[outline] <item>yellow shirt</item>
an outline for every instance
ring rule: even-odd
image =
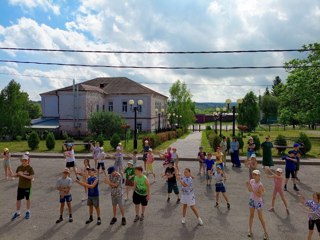
[[[223,153],[221,152],[215,152],[215,154],[214,154],[216,158],[216,163],[218,164],[223,163],[223,158],[222,160]]]

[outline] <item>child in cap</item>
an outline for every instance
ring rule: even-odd
[[[274,211],[275,200],[278,193],[279,193],[280,196],[286,209],[287,214],[289,214],[289,212],[287,202],[284,195],[282,185],[283,187],[283,179],[282,172],[283,172],[281,168],[277,168],[275,173],[269,169],[266,170],[267,176],[269,178],[273,178],[274,180],[274,188],[272,200],[272,205],[270,209],[269,208],[269,212],[274,212],[275,210]]]
[[[167,202],[170,202],[170,196],[173,190],[177,197],[177,199],[176,203],[179,204],[180,202],[180,198],[179,189],[177,185],[177,181],[176,176],[179,175],[177,168],[174,165],[174,161],[171,161],[168,165],[163,176],[163,177],[167,179],[168,187],[168,195]]]
[[[300,195],[300,201],[308,212],[309,213],[308,216],[309,217],[308,226],[309,230],[308,237],[307,239],[310,240],[313,238],[312,237],[315,225],[316,226],[318,231],[319,237],[320,235],[320,192],[317,192],[313,193],[313,199],[311,200],[306,200],[304,197]]]
[[[213,156],[211,153],[207,153],[209,154],[206,156],[208,156],[205,160],[206,171],[207,187],[210,186],[211,186],[213,171],[214,173],[214,169],[215,159],[214,161]]]
[[[121,174],[116,171],[114,167],[110,167],[108,168],[108,172],[109,178],[105,178],[105,183],[109,185],[111,189],[111,197],[113,209],[113,217],[110,223],[110,225],[114,225],[117,221],[117,207],[118,205],[122,216],[122,221],[121,223],[123,226],[126,225],[126,219],[124,215],[124,209],[122,187],[122,178]]]
[[[246,182],[247,188],[250,193],[249,207],[250,211],[249,224],[248,237],[252,237],[252,231],[254,216],[255,210],[257,211],[259,218],[260,221],[264,231],[264,240],[268,240],[268,236],[265,222],[263,214],[263,201],[262,196],[265,190],[260,180],[260,172],[259,170],[255,170],[251,173],[253,174],[253,179],[250,179],[252,180]]]
[[[127,162],[129,163],[128,164],[124,171],[124,172],[126,176],[125,187],[126,185],[126,199],[124,200],[128,200],[129,198],[129,193],[130,189],[132,189],[134,185],[134,182],[135,172],[133,160],[131,160]]]
[[[96,142],[90,143],[90,149],[92,152],[92,156],[94,160],[94,165],[95,163],[94,167],[97,168],[98,158],[99,155],[101,151],[100,144],[97,140]]]
[[[153,166],[153,162],[155,161],[153,154],[153,151],[150,147],[149,149],[146,162],[146,172],[147,178],[149,174],[152,174],[154,178],[154,182],[156,182],[156,177]]]
[[[90,216],[86,223],[87,224],[91,223],[93,220],[93,208],[95,208],[97,216],[97,225],[101,225],[100,211],[99,202],[99,187],[98,189],[99,182],[98,178],[96,176],[96,169],[92,168],[88,170],[89,176],[86,182],[81,182],[80,180],[76,180],[76,184],[77,183],[82,186],[88,188],[88,196],[87,205],[89,208],[89,212]]]
[[[120,146],[117,146],[116,148],[116,152],[114,156],[115,158],[115,162],[114,164],[115,170],[121,174],[122,177],[123,173],[123,155],[122,150]]]
[[[65,155],[66,164],[66,168],[72,169],[75,174],[77,180],[79,180],[78,176],[77,175],[76,162],[75,155],[72,143],[67,143],[66,145],[62,145],[65,147],[64,157]]]
[[[8,148],[4,148],[2,156],[3,156],[3,164],[5,175],[5,179],[8,180],[9,178],[10,177],[11,177],[13,181],[16,178],[12,177],[15,175],[14,174],[11,167],[11,155]]]
[[[199,171],[198,175],[201,175],[201,171],[203,171],[204,174],[205,172],[205,166],[206,152],[203,151],[203,147],[199,147],[198,157],[199,167]]]
[[[253,179],[253,177],[252,172],[257,169],[258,162],[257,162],[256,158],[256,154],[252,154],[250,158],[245,161],[245,166],[249,168],[249,180],[252,179]]]
[[[90,160],[88,159],[84,159],[83,162],[83,167],[80,169],[81,170],[76,173],[81,176],[82,176],[82,178],[83,182],[87,182],[87,179],[89,175],[89,171],[91,168],[90,164]],[[86,201],[88,197],[88,188],[86,187],[84,187],[84,191],[83,196],[81,200],[82,201]]]
[[[186,224],[186,218],[185,220],[187,208],[189,206],[192,210],[198,220],[198,223],[201,227],[203,224],[203,222],[196,208],[195,197],[193,186],[193,179],[191,174],[191,170],[187,167],[184,171],[184,176],[180,177],[181,176],[177,176],[179,181],[180,181],[182,188],[182,194],[181,198],[182,208],[182,221],[181,219],[182,224]]]
[[[17,195],[17,205],[16,203],[17,210],[14,214],[11,220],[13,221],[14,220],[21,216],[20,212],[21,204],[21,200],[26,199],[27,213],[26,211],[25,219],[29,219],[30,217],[30,211],[31,201],[30,199],[31,195],[32,179],[34,178],[34,174],[35,174],[33,169],[28,163],[28,156],[23,155],[21,159],[21,165],[16,169],[16,173],[14,176],[19,178],[18,188]]]
[[[144,141],[143,152],[143,156],[144,166],[144,170],[146,170],[146,163],[148,152],[150,147],[149,142],[150,141],[146,140]]]
[[[223,154],[220,147],[217,147],[215,154],[216,160],[215,162],[216,166],[220,166],[223,171],[224,169],[223,158]]]
[[[148,201],[150,200],[150,184],[148,179],[143,173],[143,168],[141,167],[135,167],[135,174],[133,192],[134,190],[133,197],[133,202],[135,206],[136,218],[135,216],[134,222],[141,221],[145,220],[144,219],[144,215],[146,206],[148,205]],[[141,206],[141,217],[140,214],[140,204]]]
[[[216,203],[215,207],[218,207],[219,205],[219,198],[221,192],[223,196],[223,197],[227,203],[227,208],[230,209],[230,204],[228,198],[226,194],[226,190],[224,182],[226,179],[225,173],[223,171],[220,165],[219,164],[216,168],[216,171],[214,172],[214,176],[216,184],[215,183],[216,189]]]
[[[69,176],[70,174],[70,170],[67,168],[65,168],[63,172],[62,177],[59,178],[56,184],[56,188],[59,192],[60,196],[60,216],[58,220],[56,222],[57,224],[63,221],[63,215],[65,204],[66,201],[67,205],[69,213],[69,222],[73,222],[72,211],[71,203],[72,201],[71,189],[72,185],[72,180]]]
[[[177,153],[177,149],[174,147],[173,146],[171,156],[171,160],[173,161],[175,166],[177,170],[177,173],[179,173],[179,157]]]
[[[294,185],[294,189],[295,191],[299,191],[299,190],[296,184],[296,178],[295,180],[296,172],[296,166],[297,160],[295,154],[296,153],[292,150],[291,150],[288,152],[289,156],[285,156],[281,159],[285,160],[285,180],[284,191],[287,191],[287,184],[289,180],[290,176],[291,176]]]
[[[98,177],[100,172],[100,168],[101,168],[105,176],[106,177],[107,177],[104,160],[105,160],[106,156],[105,152],[104,151],[103,147],[100,147],[100,152],[97,157],[98,165],[97,164]]]
[[[297,159],[296,166],[295,177],[296,181],[300,181],[300,179],[298,177],[298,173],[300,169],[300,159],[302,154],[300,148],[300,144],[298,143],[294,143],[293,147],[293,151],[295,155],[296,161]]]

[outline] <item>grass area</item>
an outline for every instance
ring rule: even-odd
[[[280,128],[278,130],[266,131],[268,128],[264,128],[265,130],[260,129],[256,132],[248,133],[243,133],[244,139],[244,151],[247,145],[246,143],[250,136],[255,135],[259,136],[261,144],[265,139],[265,135],[270,135],[272,142],[280,134],[286,137],[288,146],[292,146],[295,141],[298,137],[301,131],[308,135],[312,144],[312,148],[310,152],[307,153],[307,157],[317,158],[320,157],[320,131],[318,130],[297,129],[287,128],[287,131]],[[212,151],[207,139],[204,130],[202,133],[202,138],[201,143],[203,147],[204,147],[206,151]],[[231,137],[232,131],[228,131],[223,130],[222,135]],[[273,149],[273,157],[279,157],[278,153],[276,149]],[[244,156],[246,155],[246,151],[240,152],[240,154]],[[262,150],[258,151],[258,155],[262,155]],[[236,134],[237,136],[238,132],[237,130]]]
[[[201,145],[204,149],[205,152],[211,152],[212,150],[212,149],[206,136],[206,132],[204,131],[202,131],[201,144]]]
[[[8,149],[12,152],[23,152],[27,151],[31,152],[50,153],[61,153],[64,140],[56,140],[56,144],[54,149],[49,151],[46,147],[46,145],[45,140],[41,140],[43,141],[40,141],[39,148],[33,151],[32,152],[28,146],[28,145],[27,141],[1,141],[0,144],[0,151],[5,148],[10,148]],[[121,141],[123,148],[124,146],[124,151],[128,153],[132,153],[133,151],[133,139],[129,139],[126,145],[125,141]],[[88,150],[86,150],[82,141],[75,141],[75,152],[78,153],[88,153]],[[171,140],[166,142],[158,146],[155,150],[163,150],[165,149],[177,140],[178,139],[173,139]],[[114,150],[113,149],[110,144],[110,141],[106,140],[105,142],[104,140],[104,148],[105,152],[111,152]],[[138,147],[137,151],[142,153],[143,148],[141,139],[138,139]],[[190,133],[187,133],[180,137],[180,139],[182,139],[186,138],[189,134]],[[77,144],[81,144],[82,145],[77,145]]]

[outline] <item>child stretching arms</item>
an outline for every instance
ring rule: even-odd
[[[225,190],[224,180],[226,180],[226,178],[225,174],[222,170],[220,165],[219,164],[216,168],[216,173],[215,171],[214,176],[216,183],[216,203],[215,207],[218,207],[219,205],[219,198],[220,192],[221,192],[224,198],[227,203],[227,208],[230,209],[230,204],[228,198],[226,194],[226,188]]]
[[[266,170],[267,176],[269,178],[273,178],[274,180],[274,188],[272,200],[272,206],[269,210],[269,212],[274,212],[275,210],[274,211],[275,200],[278,192],[285,206],[287,214],[289,214],[289,212],[286,199],[285,199],[282,187],[283,183],[282,169],[280,168],[279,167],[276,171],[276,173],[274,173],[269,169]]]

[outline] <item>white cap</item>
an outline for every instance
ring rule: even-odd
[[[252,158],[256,158],[256,154],[252,154],[251,157]]]
[[[283,171],[281,168],[277,168],[276,171],[280,173],[284,172]]]
[[[100,147],[100,150],[103,151],[105,149],[102,147]]]
[[[253,170],[253,172],[251,173],[258,175],[260,175],[260,171],[258,170]]]
[[[147,140],[144,141],[145,143],[149,143],[149,141]]]
[[[26,150],[25,155],[30,155],[29,151],[27,151]]]
[[[22,160],[29,160],[29,156],[25,155],[23,155],[21,159]]]
[[[151,148],[150,147],[148,151],[152,152],[154,150]]]

